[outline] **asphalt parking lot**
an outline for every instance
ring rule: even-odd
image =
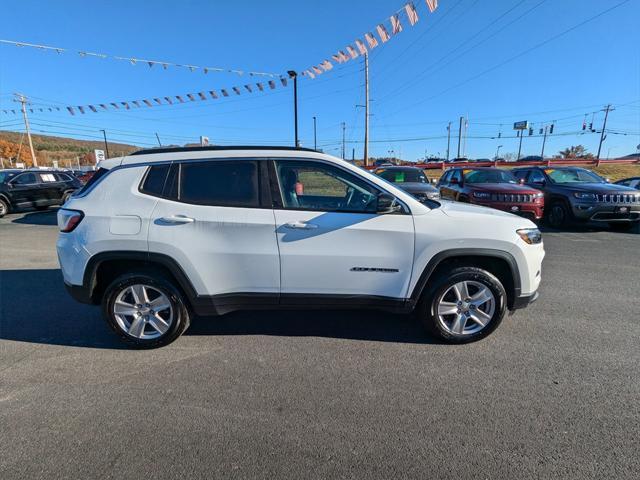
[[[240,312],[216,319],[197,319],[185,335],[169,347],[151,351],[128,350],[105,325],[98,309],[74,303],[64,290],[55,252],[55,213],[8,214],[0,223],[0,479],[46,478],[502,478],[638,478],[640,419],[640,232],[618,233],[597,227],[545,233],[546,255],[540,301],[506,320],[494,334],[479,343],[459,347],[434,343],[407,317],[368,312]]]

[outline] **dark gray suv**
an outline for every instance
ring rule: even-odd
[[[629,228],[640,220],[640,195],[637,190],[621,185],[611,184],[593,172],[586,169],[574,167],[530,167],[513,169],[512,173],[519,179],[525,183],[544,192],[546,218],[550,226],[559,227],[574,221],[581,221],[608,222],[612,227],[624,229]]]

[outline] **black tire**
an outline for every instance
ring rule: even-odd
[[[121,275],[106,288],[102,303],[103,314],[108,324],[120,338],[136,348],[145,349],[158,348],[172,343],[186,331],[190,324],[191,314],[182,293],[172,283],[159,273],[153,272],[140,272]],[[131,286],[137,284],[146,285],[164,294],[169,300],[173,313],[173,320],[166,332],[160,336],[152,339],[137,338],[130,335],[120,326],[113,311],[114,303],[121,292]],[[143,327],[143,331],[149,327]]]
[[[447,343],[460,344],[476,341],[487,336],[497,328],[506,314],[507,306],[507,297],[506,292],[500,280],[488,271],[475,267],[456,267],[449,271],[439,274],[424,292],[415,312],[429,333]],[[476,282],[485,286],[490,290],[494,297],[494,312],[490,319],[482,329],[474,333],[466,334],[457,334],[446,329],[439,318],[438,312],[438,303],[452,286],[463,281],[469,281]]]
[[[9,204],[5,199],[1,198],[0,199],[0,218],[4,217],[4,216],[10,212],[10,208]]]
[[[559,228],[566,225],[570,223],[572,219],[571,214],[566,204],[562,201],[555,201],[548,207],[550,208],[545,208],[546,219],[546,223],[550,226],[554,228]]]

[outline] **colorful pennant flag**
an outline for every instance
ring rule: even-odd
[[[415,6],[412,2],[408,2],[405,6],[404,8],[408,19],[411,26],[413,26],[417,23],[419,19]]]
[[[426,4],[430,12],[432,13],[437,9],[438,5],[438,0],[426,0]]]
[[[372,49],[378,46],[378,42],[374,35],[370,32],[365,34],[365,38],[370,49]]]
[[[390,21],[392,26],[392,35],[396,35],[402,32],[402,27],[399,16],[398,14],[395,14],[390,17]]]
[[[365,45],[362,41],[358,39],[359,40],[355,40],[355,43],[360,53],[360,54],[364,55],[367,53],[367,49]]]
[[[389,41],[390,37],[384,25],[383,24],[379,24],[376,28],[377,31],[380,38],[383,43],[385,43]]]

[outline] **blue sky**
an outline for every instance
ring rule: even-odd
[[[556,121],[554,133],[547,141],[546,153],[555,153],[564,146],[582,144],[595,154],[599,138],[597,133],[578,135],[585,115],[599,128],[604,115],[599,111],[609,102],[617,107],[609,116],[609,133],[601,154],[613,156],[633,153],[640,142],[640,44],[637,28],[640,14],[640,0],[631,0],[586,24],[579,25],[623,0],[440,0],[438,11],[429,15],[423,0],[414,0],[421,20],[412,28],[405,19],[403,32],[370,54],[371,122],[371,156],[385,156],[390,150],[408,160],[446,153],[446,124],[452,122],[451,157],[457,153],[457,121],[462,114],[470,118],[465,153],[476,158],[493,157],[499,144],[503,153],[517,151],[518,140],[513,137],[512,122],[527,119],[536,127]],[[403,6],[405,0],[241,1],[45,1],[24,0],[3,4],[3,17],[16,20],[1,22],[0,38],[124,56],[279,73],[291,69],[302,70],[329,58]],[[100,136],[99,129],[106,128],[110,139],[145,146],[155,144],[155,131],[164,143],[196,142],[200,134],[219,144],[291,144],[293,140],[292,90],[288,88],[221,100],[71,116],[67,112],[31,114],[34,131],[87,139]],[[185,69],[132,66],[124,62],[0,45],[0,109],[15,108],[10,93],[20,90],[39,105],[84,105],[187,93],[245,84],[252,79],[231,74],[191,72]],[[340,155],[341,123],[345,121],[348,157],[354,147],[358,158],[362,155],[364,111],[356,106],[364,101],[362,62],[358,59],[337,67],[314,80],[299,80],[299,121],[302,146],[313,146],[313,115],[318,118],[318,145],[330,153]],[[542,138],[524,136],[523,155],[539,154]],[[0,130],[20,130],[20,116],[0,115]],[[502,131],[503,139],[487,138]]]

